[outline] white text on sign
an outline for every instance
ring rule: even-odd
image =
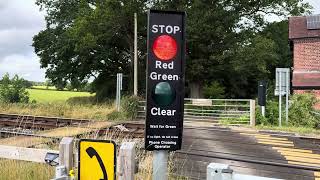
[[[152,31],[153,33],[157,33],[161,32],[159,33],[175,34],[178,32],[180,32],[181,28],[179,26],[175,26],[167,25],[169,26],[163,25],[153,25],[152,27]]]

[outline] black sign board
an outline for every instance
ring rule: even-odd
[[[266,99],[267,87],[267,83],[264,79],[263,81],[259,81],[258,90],[258,105],[263,106],[267,105],[266,104]]]
[[[183,125],[184,99],[184,86],[185,48],[185,13],[183,12],[162,11],[150,10],[148,16],[148,37],[147,82],[147,96],[146,117],[145,140],[145,150],[168,150],[172,151],[181,149]]]

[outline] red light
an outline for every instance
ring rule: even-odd
[[[175,39],[168,35],[162,35],[158,37],[157,37],[153,45],[153,51],[157,58],[164,61],[168,61],[172,59],[176,56],[177,52],[177,44]]]

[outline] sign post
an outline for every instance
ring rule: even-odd
[[[288,68],[276,68],[276,81],[275,96],[279,96],[279,126],[282,126],[282,96],[285,95],[286,95],[286,122],[288,125],[288,112],[289,104],[290,86],[290,69]]]
[[[265,111],[266,107],[265,109],[266,103],[266,97],[267,91],[266,93],[267,89],[267,83],[264,79],[263,81],[259,81],[258,92],[258,103],[261,108],[262,116],[265,117]]]
[[[167,180],[167,163],[168,151],[173,151],[181,149],[183,125],[184,99],[184,79],[185,57],[185,12],[164,11],[150,10],[148,14],[148,40],[147,79],[147,97],[145,139],[145,149],[154,152],[153,180]]]
[[[121,94],[122,86],[123,78],[123,74],[121,73],[117,73],[117,80],[116,95],[116,107],[117,111],[120,111],[121,103]]]

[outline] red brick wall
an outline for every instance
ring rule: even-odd
[[[312,38],[308,39],[301,39],[295,40],[293,41],[294,45],[294,71],[320,71],[320,38]]]

